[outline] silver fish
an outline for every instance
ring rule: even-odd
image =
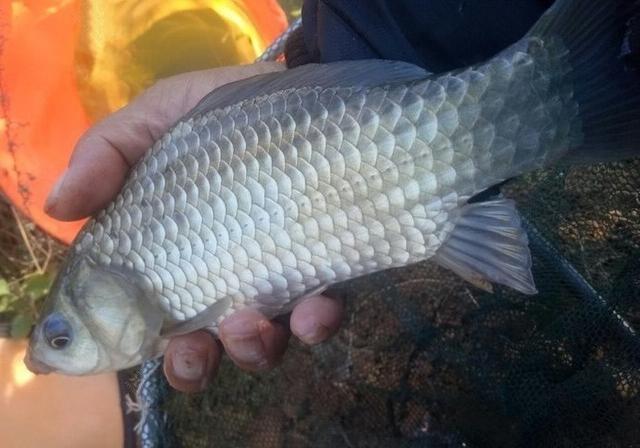
[[[640,134],[636,125],[640,116],[640,87],[632,67],[636,50],[628,37],[640,21],[631,21],[633,1],[558,0],[523,39],[485,63],[436,76],[408,63],[374,60],[311,65],[233,83],[212,92],[149,150],[131,172],[118,198],[91,220],[78,236],[50,294],[43,317],[32,335],[28,361],[35,371],[57,370],[69,374],[86,374],[125,368],[162,353],[169,336],[202,328],[214,330],[225,317],[244,307],[255,307],[271,317],[288,311],[299,299],[340,282],[377,271],[430,259],[485,289],[498,282],[530,295],[536,293],[526,235],[512,201],[502,198],[470,204],[471,197],[504,180],[562,160],[612,160],[636,155]]]

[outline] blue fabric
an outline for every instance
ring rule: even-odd
[[[434,72],[446,71],[479,62],[495,54],[523,36],[552,1],[548,0],[305,0],[303,8],[303,30],[301,39],[289,47],[303,46],[295,49],[297,54],[306,53],[306,58],[295,58],[292,65],[305,62],[330,62],[339,60],[373,58],[396,59],[414,63]]]

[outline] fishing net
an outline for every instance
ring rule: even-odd
[[[223,363],[219,376],[205,393],[192,395],[169,392],[162,406],[168,415],[167,430],[173,434],[172,446],[187,447],[367,447],[408,446],[447,447],[576,446],[619,447],[640,446],[640,340],[635,331],[640,325],[640,161],[542,171],[511,182],[502,188],[504,195],[514,198],[527,222],[534,259],[534,273],[540,294],[528,297],[499,286],[493,294],[481,292],[449,272],[427,262],[357,280],[343,286],[348,313],[343,328],[333,340],[312,349],[294,342],[281,367],[271,372],[258,374],[241,372],[229,362]]]

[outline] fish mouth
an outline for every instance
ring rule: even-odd
[[[44,374],[48,374],[54,371],[55,369],[44,362],[39,360],[32,355],[31,351],[28,351],[25,356],[23,361],[28,370],[35,374],[39,375]]]

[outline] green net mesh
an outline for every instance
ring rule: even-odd
[[[281,367],[269,373],[247,374],[226,362],[207,392],[192,396],[171,392],[164,402],[172,446],[193,447],[358,447],[417,446],[438,447],[639,446],[640,436],[640,340],[635,331],[640,324],[640,161],[541,171],[504,185],[502,193],[515,199],[528,223],[538,295],[529,297],[498,287],[493,295],[481,291],[429,262],[360,279],[344,285],[348,316],[341,331],[332,341],[310,349],[294,342]]]

